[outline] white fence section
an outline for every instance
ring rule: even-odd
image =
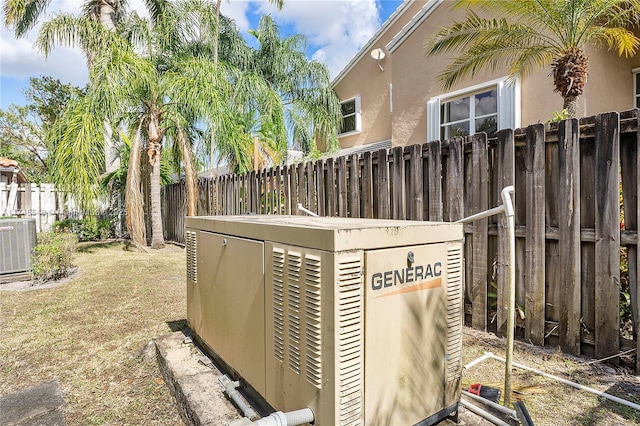
[[[54,184],[32,184],[0,183],[0,216],[7,216],[25,218],[35,218],[37,232],[50,231],[55,220],[61,220],[70,217],[81,218],[84,214],[75,204],[70,194],[56,189]]]

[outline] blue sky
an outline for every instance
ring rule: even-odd
[[[222,13],[234,19],[242,32],[255,28],[260,17],[269,13],[280,26],[282,35],[297,33],[305,35],[309,43],[308,53],[311,58],[325,61],[334,77],[380,27],[403,1],[399,0],[284,0],[284,7],[280,12],[266,0],[222,0]],[[79,51],[68,48],[56,48],[47,60],[31,46],[37,35],[37,28],[24,38],[16,40],[6,28],[1,28],[0,33],[0,105],[4,110],[12,103],[23,104],[25,100],[22,92],[28,85],[29,77],[47,75],[78,86],[86,84],[88,74],[84,60]],[[62,12],[75,13],[80,9],[83,0],[52,0],[47,12],[49,16]],[[130,6],[140,12],[144,11],[143,0],[129,0]]]

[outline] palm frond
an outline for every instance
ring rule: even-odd
[[[52,0],[5,0],[3,8],[4,25],[9,28],[13,28],[16,37],[22,37],[37,24],[39,18],[43,15],[51,1]]]

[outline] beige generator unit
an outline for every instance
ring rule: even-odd
[[[187,320],[198,341],[216,358],[220,359],[273,408],[285,412],[310,407],[318,426],[349,425],[404,425],[433,423],[456,411],[461,393],[461,356],[463,308],[462,225],[450,223],[295,216],[248,216],[186,217],[187,277]]]

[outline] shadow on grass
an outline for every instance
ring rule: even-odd
[[[608,413],[613,412],[628,420],[630,424],[640,424],[640,412],[631,407],[600,397],[598,399],[600,404],[591,409],[581,420],[580,425],[591,425],[606,421]],[[606,390],[605,393],[613,395],[636,404],[640,404],[640,387],[635,380],[621,380]]]
[[[180,320],[166,321],[166,323],[171,331],[174,332],[178,331],[182,331],[188,328],[188,324],[186,319],[178,319]]]
[[[101,249],[116,247],[122,245],[123,247],[123,251],[135,251],[135,246],[128,240],[105,240],[107,241],[83,242],[78,245],[77,251],[81,253],[94,253],[96,250]]]

